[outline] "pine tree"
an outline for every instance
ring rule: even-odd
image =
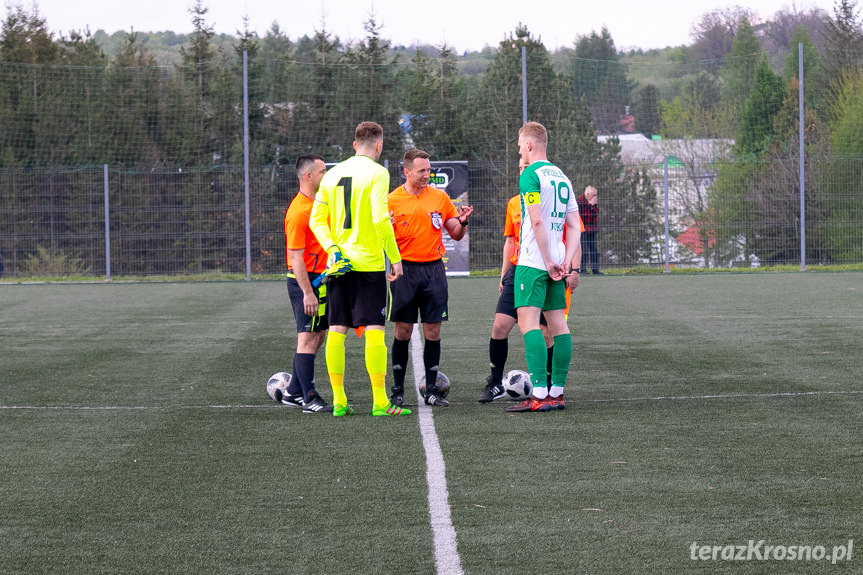
[[[51,142],[51,146],[46,148],[47,155],[45,159],[52,164],[77,165],[91,165],[105,163],[108,149],[103,146],[101,140],[109,120],[104,114],[105,100],[104,83],[107,58],[89,31],[81,32],[71,31],[68,38],[61,36],[58,43],[60,50],[60,61],[62,65],[75,67],[75,74],[66,74],[53,85],[50,97],[53,102],[50,108],[55,118],[54,122],[48,122],[42,140]]]
[[[203,0],[197,0],[189,11],[192,16],[193,29],[190,46],[181,46],[180,52],[183,64],[194,79],[198,96],[202,103],[209,95],[210,89],[209,85],[212,75],[212,67],[215,54],[215,50],[211,42],[214,32],[213,27],[207,23],[205,18],[208,10],[203,4]]]
[[[396,61],[389,58],[390,41],[381,36],[381,27],[377,22],[374,15],[370,15],[364,26],[366,37],[355,45],[348,48],[345,55],[346,61],[353,65],[349,76],[354,96],[346,100],[347,121],[354,127],[362,121],[375,121],[384,127],[384,150],[382,158],[397,160],[401,158],[401,139],[398,131],[398,111],[392,102],[391,97],[396,85],[395,80],[394,65]]]
[[[859,21],[856,0],[835,0],[833,17],[828,17],[825,33],[825,44],[823,64],[826,76],[831,79],[833,91],[838,91],[842,88],[838,83],[845,72],[855,72],[861,68],[861,54],[863,54],[863,30]]]
[[[725,81],[723,89],[723,96],[736,110],[748,97],[755,81],[756,71],[763,54],[763,49],[747,17],[743,17],[739,23],[737,32],[732,43],[732,49],[727,60],[727,68],[722,75]]]
[[[863,78],[863,71],[851,72],[845,71],[840,90],[831,108],[832,128],[830,140],[833,157],[819,182],[824,198],[833,199],[828,203],[819,198],[819,204],[826,213],[824,220],[824,243],[834,262],[859,262],[863,257],[863,243],[860,236],[860,223],[863,218],[863,180],[860,176],[863,152]]]
[[[720,81],[716,76],[703,70],[685,82],[680,94],[671,101],[662,103],[662,136],[672,138],[731,138],[736,127],[735,118],[730,105],[721,101],[720,95]]]
[[[756,157],[762,154],[768,149],[773,133],[773,119],[782,106],[785,91],[781,78],[774,74],[768,65],[766,57],[763,57],[758,66],[754,83],[749,97],[745,103],[740,115],[740,130],[735,146],[735,152],[740,157]]]
[[[274,157],[274,140],[265,137],[266,116],[270,113],[266,105],[266,96],[267,82],[265,65],[260,56],[261,48],[261,42],[250,28],[248,16],[243,16],[243,29],[237,31],[238,39],[233,46],[236,57],[233,82],[237,85],[242,85],[243,73],[243,54],[246,53],[247,67],[248,99],[248,114],[251,162],[261,164],[271,162]]]
[[[617,133],[620,120],[629,102],[632,85],[627,78],[626,66],[620,62],[614,42],[607,28],[603,27],[600,33],[593,32],[580,38],[576,44],[573,73],[573,93],[576,98],[584,98],[591,110],[594,125],[602,134],[612,134]]]
[[[213,129],[214,106],[210,100],[211,94],[211,85],[217,72],[216,52],[211,42],[214,32],[212,26],[206,23],[206,15],[208,11],[201,0],[197,0],[189,12],[192,16],[193,30],[189,44],[181,47],[182,70],[183,80],[190,90],[193,97],[188,104],[196,106],[192,113],[178,114],[178,120],[182,123],[174,130],[190,144],[197,147],[184,149],[182,153],[186,155],[185,161],[197,166],[212,162],[212,155],[220,147],[212,142],[215,136]],[[186,99],[184,93],[175,93],[175,97]],[[180,109],[189,110],[188,105],[183,105]]]
[[[638,96],[637,103],[634,110],[635,120],[635,126],[637,131],[649,137],[660,133],[661,122],[660,103],[660,96],[658,88],[653,84],[647,84],[638,91]]]
[[[273,97],[279,118],[278,139],[283,161],[290,164],[302,153],[318,153],[330,161],[341,161],[352,155],[351,143],[356,125],[346,118],[346,101],[354,96],[349,88],[340,39],[330,34],[323,22],[312,38],[301,38],[294,47],[294,61],[279,64],[280,74],[284,74],[284,82],[279,84],[280,91]]]
[[[821,64],[821,57],[815,45],[811,40],[806,28],[801,25],[795,30],[791,40],[791,46],[786,59],[786,64],[783,77],[787,85],[792,79],[799,80],[799,44],[803,43],[803,67],[804,99],[806,109],[813,111],[822,119],[827,117],[827,103],[826,98],[828,93],[823,68]]]
[[[459,101],[463,93],[462,89],[463,83],[458,77],[454,54],[450,48],[445,45],[438,50],[437,58],[431,60],[422,50],[417,49],[410,68],[403,73],[406,79],[404,112],[406,113],[405,121],[410,127],[410,132],[406,136],[406,145],[413,145],[428,152],[437,160],[462,159],[463,150],[461,124],[458,118]]]
[[[59,48],[43,19],[35,7],[29,12],[19,5],[8,7],[7,15],[0,30],[0,126],[0,162],[4,165],[30,166],[47,162],[42,140],[38,132],[40,122],[37,113],[51,97],[52,89],[59,82],[50,69],[33,65],[55,65],[59,57]]]
[[[110,119],[110,126],[106,126],[102,141],[108,152],[105,161],[114,165],[152,167],[158,165],[168,157],[164,132],[166,121],[161,111],[160,100],[164,99],[163,78],[153,59],[139,43],[137,32],[127,33],[120,51],[106,71],[104,115]]]
[[[59,54],[59,47],[47,27],[46,19],[42,18],[35,6],[29,13],[20,5],[10,5],[7,10],[7,16],[3,23],[0,35],[0,62],[12,62],[26,64],[50,65],[56,64]]]

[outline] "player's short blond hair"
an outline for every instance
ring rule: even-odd
[[[541,124],[537,122],[526,122],[520,129],[518,133],[520,137],[523,137],[531,140],[536,144],[547,147],[548,143],[548,133],[546,128]]]

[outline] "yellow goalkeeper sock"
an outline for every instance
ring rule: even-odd
[[[389,401],[386,391],[385,379],[387,363],[387,349],[384,340],[384,331],[380,330],[371,330],[367,329],[364,334],[365,336],[365,360],[366,368],[370,378],[373,396],[373,402],[375,407],[384,408],[389,405]]]
[[[346,335],[333,331],[329,331],[326,339],[325,358],[333,396],[333,403],[337,405],[348,406],[347,398],[344,389],[345,355],[345,343]]]

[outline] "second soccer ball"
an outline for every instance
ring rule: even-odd
[[[446,375],[439,371],[438,372],[436,382],[436,387],[437,387],[441,397],[445,398],[448,394],[450,390],[450,380]],[[426,378],[424,374],[420,381],[419,388],[421,396],[425,398],[426,390]]]
[[[505,392],[508,398],[514,400],[519,400],[527,398],[531,395],[533,387],[528,373],[522,370],[512,370],[504,375],[502,381]]]
[[[277,402],[281,402],[283,396],[287,394],[287,389],[292,377],[290,373],[283,372],[279,372],[272,375],[267,382],[266,387],[267,395],[273,400]]]

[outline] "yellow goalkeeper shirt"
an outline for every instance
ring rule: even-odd
[[[385,168],[367,156],[357,155],[338,164],[329,170],[321,181],[310,216],[310,227],[320,243],[329,252],[336,246],[351,262],[353,271],[381,271],[385,269],[384,252],[393,264],[401,261],[388,210],[389,174]]]

